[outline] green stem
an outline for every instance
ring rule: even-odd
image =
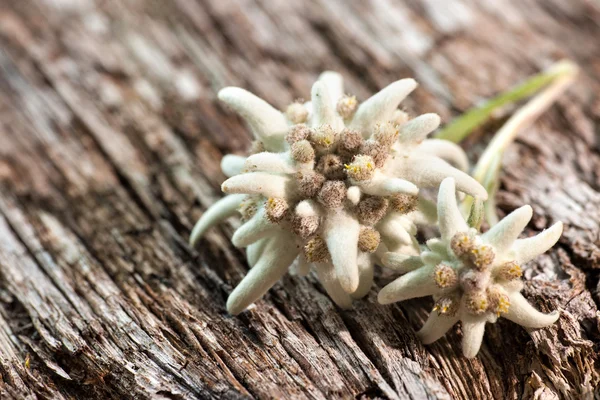
[[[532,95],[556,80],[558,78],[565,75],[571,75],[578,67],[566,59],[555,64],[545,71],[535,75],[508,91],[496,97],[485,102],[483,105],[473,108],[451,122],[436,134],[436,138],[448,140],[457,143],[464,139],[478,127],[484,124],[496,110],[503,106],[517,102]]]
[[[553,81],[548,83],[545,88],[512,115],[494,136],[479,159],[472,172],[472,176],[484,186],[488,192],[489,198],[485,205],[485,213],[490,225],[496,224],[497,220],[494,197],[497,190],[502,156],[508,145],[513,142],[518,133],[529,126],[545,111],[551,106],[554,102],[570,85],[578,74],[578,67],[569,61],[561,61],[550,68],[545,74],[554,77]],[[466,198],[462,206],[465,213],[470,209],[473,202],[473,198]]]

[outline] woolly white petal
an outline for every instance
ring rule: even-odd
[[[443,259],[441,255],[435,252],[429,251],[425,251],[421,253],[421,260],[422,260],[424,264],[435,265],[439,264]]]
[[[284,143],[283,137],[287,133],[288,125],[283,114],[266,102],[253,94],[243,89],[235,87],[227,87],[219,91],[218,95],[219,99],[226,103],[240,115],[247,123],[250,127],[256,138],[263,141],[266,147],[270,146],[269,150],[281,150]]]
[[[289,155],[289,153],[282,153],[262,152],[249,156],[246,160],[244,166],[248,171],[259,171],[273,173],[282,173],[291,174],[296,172],[294,162]]]
[[[365,138],[370,137],[373,126],[378,122],[391,120],[393,114],[403,99],[416,88],[417,84],[413,79],[402,79],[389,85],[362,103],[357,110],[355,115],[349,127],[361,132]]]
[[[386,252],[382,258],[382,264],[386,267],[394,270],[401,273],[405,273],[416,269],[424,265],[420,257],[407,255],[394,252]]]
[[[258,260],[261,256],[267,244],[273,238],[267,237],[249,245],[246,249],[246,256],[249,266],[252,267],[256,264]]]
[[[416,151],[418,151],[439,157],[462,171],[467,171],[469,166],[469,162],[466,154],[460,146],[447,140],[437,139],[428,139],[423,141]]]
[[[437,206],[435,202],[429,200],[419,196],[417,210],[413,212],[408,216],[413,223],[419,225],[433,225],[437,224]]]
[[[310,200],[304,200],[298,203],[295,209],[296,215],[303,217],[307,217],[318,216],[320,213],[320,207],[315,201],[308,199]]]
[[[385,175],[381,171],[377,170],[372,179],[365,181],[358,181],[354,183],[361,188],[362,191],[368,194],[376,196],[388,196],[400,193],[414,195],[418,194],[419,188],[412,183],[406,180],[398,178],[392,178]]]
[[[563,230],[563,226],[562,222],[557,222],[551,227],[532,237],[524,239],[520,239],[514,242],[512,249],[514,251],[516,262],[523,264],[531,260],[537,256],[545,252],[553,246],[557,242],[561,235]]]
[[[359,275],[357,263],[358,239],[360,227],[357,219],[352,215],[341,209],[333,211],[329,214],[325,220],[324,229],[324,237],[338,278],[343,289],[348,293],[352,293],[357,289],[359,282]]]
[[[253,172],[234,176],[226,180],[221,187],[223,192],[230,193],[260,194],[266,197],[270,197],[285,198],[288,194],[288,188],[291,179],[286,176],[275,175],[263,172]]]
[[[400,246],[412,244],[412,237],[405,227],[403,221],[403,217],[394,213],[390,213],[383,218],[377,225],[377,229],[379,232],[383,241],[390,251],[396,251]]]
[[[357,186],[352,186],[348,188],[346,196],[351,203],[355,205],[359,203],[361,196],[361,191],[359,187]]]
[[[267,243],[263,253],[254,267],[250,269],[248,273],[230,295],[227,301],[227,309],[230,314],[237,315],[260,298],[283,276],[294,259],[298,255],[298,250],[292,236],[283,232],[282,234],[275,237]]]
[[[344,94],[343,79],[340,73],[329,71],[325,71],[319,76],[318,81],[322,82],[326,85],[329,96],[334,107],[336,106],[338,101],[342,98]]]
[[[428,296],[438,292],[440,290],[436,285],[433,275],[434,266],[425,266],[407,273],[385,286],[379,293],[378,298],[379,303],[384,304],[388,304],[413,298]]]
[[[332,300],[342,309],[350,309],[352,306],[352,298],[341,286],[334,267],[331,263],[318,263],[316,266],[317,275],[319,280]]]
[[[246,159],[246,157],[236,155],[228,154],[223,157],[221,161],[221,169],[227,177],[231,177],[242,173]]]
[[[193,229],[190,236],[189,243],[191,247],[195,247],[198,241],[209,228],[219,223],[225,219],[235,214],[240,204],[246,196],[241,194],[227,196],[219,200],[206,210],[200,219],[198,220]]]
[[[557,311],[547,314],[542,313],[534,308],[519,292],[509,293],[510,305],[507,313],[502,315],[504,317],[526,328],[543,328],[553,324],[559,319],[559,312]]]
[[[429,344],[434,342],[441,338],[451,327],[457,323],[459,319],[458,316],[453,316],[439,315],[437,312],[433,311],[429,316],[426,322],[420,330],[416,333],[420,340],[425,344]]]
[[[336,112],[335,107],[329,94],[325,83],[321,81],[317,81],[313,85],[311,92],[311,101],[313,109],[312,120],[312,125],[316,127],[325,124],[329,124],[335,130],[343,129],[343,121],[340,116]]]
[[[486,191],[480,183],[467,174],[452,166],[440,158],[419,152],[407,158],[397,157],[392,164],[392,171],[396,176],[400,176],[414,183],[420,188],[437,187],[445,178],[451,177],[455,179],[457,189],[472,196],[486,200],[488,196]]]
[[[441,255],[446,256],[448,255],[448,243],[438,238],[431,238],[433,239],[429,239],[426,243],[427,247],[433,252],[437,253]]]
[[[400,128],[398,140],[403,143],[413,143],[422,141],[431,132],[438,128],[440,123],[440,118],[437,114],[431,113],[420,115],[405,123]]]
[[[361,253],[358,257],[359,281],[359,285],[355,292],[351,293],[351,297],[357,299],[361,298],[367,295],[370,291],[373,283],[374,271],[374,267],[373,263],[371,259],[371,255],[367,253]]]
[[[493,246],[497,253],[501,254],[510,247],[532,218],[532,208],[528,204],[515,210],[504,218],[481,236],[483,241]]]
[[[305,276],[310,272],[310,269],[312,264],[308,262],[302,253],[297,256],[297,257],[294,261],[293,265],[294,273],[298,276],[304,277]]]
[[[467,358],[472,358],[476,356],[481,346],[485,330],[485,320],[481,320],[465,321],[463,319],[462,324],[463,337],[462,340],[462,347],[463,355]]]
[[[279,226],[268,220],[264,207],[260,207],[254,215],[237,229],[233,235],[231,241],[235,247],[245,247],[269,235],[269,234]]]
[[[443,240],[449,240],[458,232],[465,232],[468,230],[468,226],[460,212],[457,205],[456,198],[455,183],[453,178],[447,178],[442,181],[439,189],[438,200],[438,219],[440,232]]]

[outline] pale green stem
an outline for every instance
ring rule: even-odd
[[[514,113],[495,135],[480,158],[472,173],[473,177],[482,183],[484,177],[497,154],[502,154],[506,148],[515,138],[518,132],[528,127],[545,111],[552,105],[555,101],[570,85],[578,73],[578,67],[570,61],[561,61],[550,68],[550,72],[556,78],[554,82],[533,98],[525,105]]]
[[[536,93],[540,90],[564,75],[576,75],[578,67],[568,60],[563,60],[553,65],[545,71],[533,76],[512,89],[494,98],[487,101],[482,105],[473,108],[451,122],[438,132],[435,136],[437,138],[451,141],[457,143],[464,139],[478,127],[485,123],[491,116],[495,112],[500,108],[509,104],[515,103]]]
[[[490,225],[494,224],[498,221],[495,211],[495,203],[494,199],[498,184],[498,178],[502,156],[505,149],[512,143],[519,132],[528,127],[545,111],[551,106],[560,95],[566,90],[578,74],[578,67],[570,61],[561,61],[550,68],[546,73],[554,77],[554,81],[550,84],[540,93],[533,98],[524,106],[515,112],[495,135],[480,158],[472,172],[472,176],[482,184],[488,191],[489,199],[486,205],[486,216]],[[468,197],[463,204],[464,213],[470,209],[473,199]]]

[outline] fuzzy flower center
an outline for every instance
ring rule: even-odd
[[[356,217],[360,223],[358,248],[361,252],[374,253],[381,241],[380,233],[373,227],[389,212],[405,214],[415,211],[417,207],[417,196],[398,193],[378,195],[357,190],[357,185],[368,184],[377,177],[378,172],[391,155],[391,148],[399,134],[399,125],[407,122],[406,114],[401,112],[394,114],[393,121],[378,123],[372,128],[372,132],[361,132],[346,128],[337,131],[329,124],[312,127],[307,124],[310,118],[304,106],[296,101],[285,109],[285,115],[292,124],[285,138],[288,148],[287,155],[295,172],[290,174],[295,188],[294,195],[283,198],[259,198],[250,195],[242,204],[240,210],[245,221],[257,213],[257,208],[264,207],[266,220],[274,224],[284,224],[295,233],[302,243],[305,258],[311,262],[324,262],[330,257],[320,229],[326,212],[342,209]],[[345,120],[352,118],[358,106],[355,96],[345,96],[337,102],[336,111]],[[316,205],[315,213],[298,213],[298,204],[307,202]],[[253,147],[261,150],[261,144],[257,143]]]
[[[476,316],[492,313],[498,316],[509,311],[510,301],[508,295],[502,286],[507,282],[519,279],[522,274],[521,266],[513,260],[499,265],[494,265],[496,255],[493,248],[489,245],[477,243],[475,235],[469,232],[459,232],[454,235],[450,242],[450,248],[456,257],[457,261],[453,263],[439,263],[434,270],[434,280],[438,287],[445,290],[444,294],[438,297],[434,310],[441,314],[453,316],[457,311],[462,303],[467,312]]]

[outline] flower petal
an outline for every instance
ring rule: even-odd
[[[560,316],[558,310],[548,314],[542,313],[534,308],[520,293],[515,292],[510,294],[509,293],[510,305],[507,313],[502,315],[504,317],[526,328],[544,328],[556,322]]]
[[[434,266],[427,266],[427,265],[410,272],[398,278],[386,286],[379,292],[378,299],[379,303],[384,304],[388,304],[413,298],[428,296],[436,293],[440,290],[436,285],[433,275]]]
[[[259,259],[256,265],[250,269],[248,273],[233,291],[227,301],[227,309],[230,314],[237,315],[260,298],[283,276],[298,253],[293,236],[282,232],[282,234],[269,241],[265,247],[263,254]]]
[[[337,275],[342,288],[348,293],[352,293],[358,288],[359,282],[359,275],[357,263],[358,241],[359,232],[360,228],[359,223],[355,217],[340,209],[334,211],[328,215],[324,223],[324,237]]]
[[[291,174],[297,171],[294,165],[294,161],[290,158],[289,153],[283,153],[261,152],[250,156],[245,160],[244,167],[247,171],[257,171],[273,173],[282,173]]]
[[[432,113],[423,114],[416,117],[403,124],[400,129],[398,140],[402,143],[417,143],[423,141],[427,135],[439,127],[440,123],[440,119],[439,115]]]
[[[264,250],[268,242],[274,238],[271,237],[267,237],[249,245],[246,250],[246,257],[248,264],[251,268],[257,263],[259,258],[261,257]]]
[[[359,107],[349,127],[361,132],[365,138],[369,137],[375,124],[382,121],[389,121],[402,100],[411,92],[416,88],[417,84],[413,79],[402,79],[389,85],[362,103]]]
[[[373,284],[374,270],[374,264],[371,258],[371,254],[362,253],[358,255],[359,283],[358,288],[351,295],[352,298],[357,299],[361,298],[365,296],[369,293],[371,289]]]
[[[416,333],[420,340],[425,344],[429,344],[434,342],[441,338],[453,326],[457,323],[459,319],[458,316],[452,316],[440,315],[436,312],[432,311],[423,327]]]
[[[386,267],[394,270],[401,273],[405,273],[416,269],[424,265],[420,257],[418,256],[414,256],[393,252],[386,252],[382,259],[382,264]]]
[[[326,85],[329,96],[334,107],[336,106],[338,101],[343,97],[344,93],[343,79],[341,74],[333,71],[326,71],[321,74],[317,80],[322,82]]]
[[[343,128],[344,124],[342,119],[336,112],[335,106],[333,103],[325,83],[321,81],[317,81],[313,85],[311,92],[311,101],[313,110],[311,122],[313,126],[317,127],[324,124],[329,124],[336,131]]]
[[[227,177],[231,177],[242,173],[246,159],[246,157],[236,155],[228,154],[223,157],[221,161],[221,170]]]
[[[294,271],[295,275],[303,277],[307,275],[310,271],[312,264],[308,262],[302,253],[300,253],[296,258],[293,263]]]
[[[417,210],[410,215],[410,219],[417,225],[433,225],[437,224],[437,207],[436,203],[425,198],[419,195]]]
[[[467,358],[472,358],[476,356],[481,346],[485,330],[485,320],[480,320],[466,321],[462,320],[462,330],[463,334],[462,343],[462,347],[463,355]]]
[[[385,244],[389,251],[396,251],[400,246],[412,244],[413,238],[406,228],[406,221],[404,221],[405,217],[394,213],[388,213],[377,225],[376,229],[378,230],[381,236],[381,239]]]
[[[440,158],[454,166],[462,171],[467,171],[469,166],[469,162],[466,154],[460,146],[450,141],[439,139],[428,139],[423,141],[417,149],[417,151],[423,152]]]
[[[483,186],[468,174],[452,166],[440,158],[419,152],[416,152],[407,158],[400,157],[396,157],[390,167],[395,176],[399,176],[416,184],[419,188],[436,187],[447,177],[451,177],[455,179],[457,189],[474,197],[479,197],[484,201],[488,197],[487,192]]]
[[[456,198],[455,183],[453,178],[446,178],[440,185],[438,197],[438,216],[439,228],[441,233],[442,239],[446,241],[451,239],[457,232],[465,232],[468,230],[468,226],[463,217],[457,205]]]
[[[207,209],[195,225],[190,236],[189,243],[191,247],[195,247],[197,243],[207,230],[211,227],[219,223],[225,219],[235,214],[240,204],[244,199],[247,196],[243,194],[235,194],[233,195],[229,195],[219,200]]]
[[[532,237],[516,240],[512,246],[515,256],[517,262],[521,264],[526,263],[541,254],[542,254],[552,247],[557,242],[561,235],[563,230],[563,226],[562,222],[557,222],[551,227]]]
[[[497,254],[501,254],[510,248],[510,247],[532,218],[532,208],[528,204],[515,210],[504,218],[481,236],[483,241],[493,246]]]
[[[260,207],[254,215],[246,222],[241,225],[234,233],[231,240],[234,246],[239,248],[247,246],[270,235],[279,226],[268,220],[264,207]]]
[[[331,299],[342,309],[350,309],[352,306],[352,298],[341,286],[334,267],[331,263],[318,263],[316,266],[316,270],[319,281],[323,286]]]
[[[257,139],[262,140],[269,151],[279,151],[283,150],[284,142],[284,137],[288,129],[288,125],[284,115],[265,101],[253,94],[243,89],[235,87],[227,87],[220,90],[218,94],[219,99],[227,104],[243,118],[247,123]]]
[[[413,183],[403,179],[397,178],[392,178],[385,175],[378,170],[373,178],[367,181],[353,182],[358,186],[359,186],[362,192],[376,196],[389,196],[395,194],[407,194],[414,195],[418,194],[419,189]]]
[[[264,172],[251,172],[231,177],[224,182],[221,187],[224,193],[260,194],[266,197],[286,198],[288,194],[288,187],[291,183],[291,177],[276,175]]]

